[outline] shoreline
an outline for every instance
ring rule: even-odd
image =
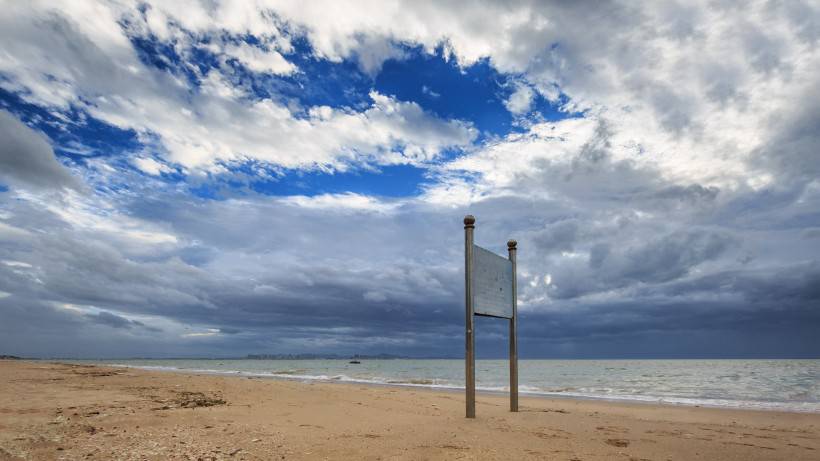
[[[632,403],[644,405],[656,405],[678,407],[709,408],[749,411],[767,411],[803,414],[820,414],[820,408],[799,409],[800,404],[812,404],[812,402],[781,402],[749,401],[729,399],[710,399],[714,401],[726,402],[724,404],[712,403],[707,399],[700,399],[680,397],[640,396],[619,396],[587,395],[572,393],[528,391],[519,389],[519,395],[532,398],[582,400],[616,403]],[[384,382],[373,380],[351,378],[335,379],[331,377],[322,377],[276,373],[250,372],[245,371],[192,369],[158,366],[144,366],[112,363],[106,361],[97,365],[151,371],[199,375],[282,380],[309,383],[346,384],[382,387],[394,387],[456,393],[465,391],[463,386],[428,384],[420,384],[408,382]],[[477,387],[476,390],[478,394],[501,396],[508,395],[509,390],[502,390]],[[83,363],[87,361],[50,361],[50,363]]]
[[[431,389],[365,385],[358,383],[333,383],[152,371],[132,368],[36,361],[0,361],[0,459],[406,459],[554,459],[569,460],[623,459],[646,460],[691,459],[761,460],[766,459],[814,460],[820,452],[820,418],[819,414],[664,405],[632,402],[611,402],[522,396],[520,413],[509,413],[507,396],[484,394],[477,396],[477,419],[464,419],[464,400],[457,393]]]

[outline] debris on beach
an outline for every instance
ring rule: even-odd
[[[175,403],[182,408],[186,408],[207,407],[226,404],[225,400],[221,398],[208,396],[201,392],[179,391]]]

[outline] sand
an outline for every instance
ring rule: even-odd
[[[820,414],[735,410],[563,399],[521,398],[521,413],[510,413],[505,396],[479,395],[476,420],[464,419],[463,394],[420,389],[305,382],[147,371],[30,361],[0,361],[0,459],[205,459],[315,459],[420,460],[427,459],[686,460],[690,459],[753,460],[761,459],[820,460]]]

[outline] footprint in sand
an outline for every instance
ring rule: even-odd
[[[776,448],[772,447],[757,445],[749,443],[738,442],[730,441],[722,441],[721,443],[728,445],[737,445],[763,449],[770,450],[776,450]]]
[[[559,429],[549,428],[542,428],[539,430],[531,432],[534,436],[544,439],[568,439],[570,434],[567,432]]]
[[[787,443],[788,447],[789,446],[806,449],[806,450],[810,450],[814,451],[815,449],[811,447],[804,446],[792,443]]]
[[[442,445],[438,447],[443,449],[460,450],[469,450],[469,447],[465,447],[456,445]]]
[[[630,443],[628,440],[622,439],[606,439],[605,442],[606,444],[617,447],[628,447]]]
[[[615,426],[597,426],[596,430],[609,433],[613,433],[624,434],[630,432],[627,428]]]

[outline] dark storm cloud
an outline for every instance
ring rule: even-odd
[[[601,258],[601,268],[609,273],[608,278],[633,279],[643,282],[664,282],[678,278],[688,273],[691,268],[719,256],[734,242],[729,236],[718,233],[705,231],[677,231],[654,240],[646,241],[642,244],[628,249],[622,253]]]
[[[79,189],[81,183],[57,160],[51,147],[44,136],[35,132],[7,111],[0,109],[0,171],[0,181],[8,184],[19,185],[41,189],[57,189],[65,187]]]
[[[806,95],[805,104],[792,110],[778,126],[779,130],[773,138],[757,154],[755,161],[768,171],[775,171],[788,178],[794,178],[801,182],[810,181],[820,177],[820,120],[820,93],[817,89],[820,85],[819,80],[812,93]]]
[[[533,241],[537,247],[547,253],[558,251],[571,251],[575,242],[579,237],[579,222],[572,220],[565,220],[547,226],[532,237]]]
[[[779,268],[741,270],[733,270],[711,274],[707,277],[699,277],[669,285],[660,290],[656,287],[643,290],[647,292],[654,292],[654,296],[663,295],[679,298],[696,295],[712,295],[716,297],[729,297],[734,296],[741,299],[744,306],[764,305],[774,309],[782,308],[786,309],[791,306],[805,306],[819,315],[820,311],[815,303],[820,302],[820,263],[813,261],[809,263],[799,263]]]
[[[128,329],[136,327],[140,327],[145,328],[151,331],[158,332],[163,331],[159,328],[146,326],[144,323],[136,320],[130,320],[124,317],[104,311],[92,314],[86,314],[85,317],[89,320],[96,323],[109,326],[113,328],[121,328]]]
[[[375,351],[438,356],[459,354],[462,320],[461,217],[467,210],[450,212],[403,204],[395,213],[350,212],[336,213],[323,209],[307,209],[273,199],[259,198],[223,202],[201,201],[166,192],[155,197],[165,204],[158,215],[156,207],[129,206],[139,218],[169,226],[179,240],[172,248],[148,258],[131,256],[112,236],[88,240],[83,229],[55,224],[49,234],[28,233],[9,237],[1,259],[26,263],[0,266],[0,290],[13,293],[12,300],[26,297],[102,308],[107,313],[61,316],[80,326],[90,322],[114,330],[142,331],[134,342],[162,336],[176,351],[185,350],[191,340],[201,341],[195,350],[246,353],[265,351]],[[522,279],[522,350],[560,356],[564,346],[591,341],[624,341],[625,354],[651,332],[695,329],[752,334],[760,328],[787,330],[798,324],[803,330],[817,324],[817,318],[807,306],[816,300],[817,267],[810,265],[783,266],[780,273],[765,265],[746,269],[736,260],[743,243],[730,230],[705,226],[684,230],[685,220],[706,203],[715,207],[713,193],[669,193],[669,185],[619,186],[632,195],[628,205],[618,206],[593,199],[585,209],[563,209],[552,201],[511,198],[487,200],[470,208],[478,217],[477,242],[502,253],[507,236],[519,238]],[[43,223],[60,223],[60,217],[43,212],[27,214],[25,201],[6,209],[15,215],[6,224],[25,230],[28,215]],[[636,209],[658,210],[657,196],[670,196],[677,205],[673,213],[645,222],[632,218]],[[212,256],[200,266],[189,265],[179,256],[190,248],[189,241]],[[503,326],[485,323],[484,347],[494,350],[505,334]],[[176,323],[177,327],[161,328],[148,319],[128,320],[133,316],[160,316]],[[182,339],[184,334],[214,328],[218,335]],[[698,273],[707,263],[723,270]],[[531,304],[540,295],[547,295],[550,301]],[[527,215],[509,213],[523,209],[533,210]],[[548,273],[553,277],[548,287],[542,279]],[[527,224],[514,230],[512,222]],[[255,227],[266,232],[246,232]]]
[[[736,244],[731,238],[725,235],[703,231],[684,232],[679,231],[656,238],[643,240],[626,247],[618,240],[595,244],[590,250],[587,268],[581,264],[565,272],[558,270],[553,276],[556,288],[549,293],[556,299],[573,298],[598,292],[622,288],[641,283],[662,283],[677,279],[689,274],[693,268],[707,261],[715,259],[730,247]]]
[[[113,241],[85,239],[82,230],[66,230],[57,235],[28,234],[16,240],[18,245],[4,246],[0,256],[11,261],[28,261],[23,264],[0,266],[0,290],[59,303],[69,303],[120,312],[122,316],[108,312],[87,314],[82,318],[112,327],[132,329],[140,324],[124,316],[160,315],[179,323],[219,329],[222,334],[252,336],[284,339],[300,338],[307,327],[314,337],[337,341],[345,337],[362,341],[381,336],[395,337],[423,331],[442,332],[442,326],[456,324],[457,315],[448,302],[457,296],[459,275],[457,269],[430,252],[430,267],[412,259],[412,251],[388,266],[384,264],[385,253],[392,259],[391,240],[404,232],[387,218],[374,218],[384,232],[371,234],[369,239],[358,239],[360,227],[341,216],[329,219],[324,211],[307,212],[291,205],[277,205],[264,201],[228,206],[218,203],[200,213],[200,223],[191,223],[186,200],[174,205],[163,218],[180,226],[179,234],[185,236],[185,229],[206,231],[187,236],[224,259],[228,255],[262,264],[253,268],[238,266],[224,271],[189,266],[173,254],[140,262],[125,255]],[[271,232],[245,237],[239,217],[258,222]],[[310,230],[314,223],[325,221],[334,240],[323,239]],[[26,227],[24,202],[15,211],[14,225]],[[261,260],[252,254],[263,249],[269,254]],[[222,217],[223,211],[233,213],[233,220]],[[285,345],[298,353],[298,345]],[[271,260],[270,252],[281,252]],[[220,223],[232,224],[219,230]],[[338,247],[337,241],[350,242]],[[179,212],[182,217],[168,218]],[[229,240],[234,244],[219,246]],[[171,336],[175,331],[164,329]],[[236,235],[231,234],[234,223]]]

